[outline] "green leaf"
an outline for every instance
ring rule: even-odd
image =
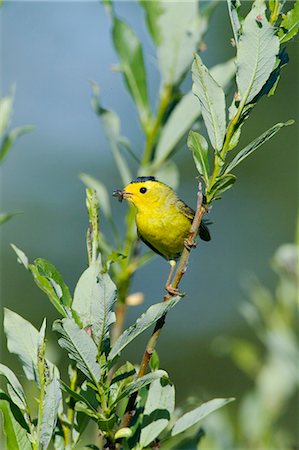
[[[153,305],[143,314],[138,318],[136,322],[122,333],[113,346],[108,356],[108,360],[112,360],[131,342],[144,331],[157,321],[159,318],[165,314],[180,301],[181,297],[175,296],[166,302],[158,303]]]
[[[162,130],[155,152],[155,157],[154,164],[158,166],[171,155],[177,145],[184,137],[193,125],[196,120],[201,116],[201,109],[195,96],[191,90],[185,95],[183,96],[170,115]],[[234,75],[236,70],[235,64],[233,58],[225,63],[214,66],[210,72],[212,76],[219,85],[224,88],[226,87]]]
[[[68,286],[65,283],[62,277],[53,264],[46,260],[41,258],[36,258],[34,263],[40,275],[48,280],[53,288],[54,291],[59,300],[59,304],[61,304],[66,307],[71,307],[72,301]],[[53,297],[53,294],[50,295]]]
[[[158,0],[154,1],[143,0],[139,0],[140,5],[144,8],[146,15],[146,21],[148,29],[152,37],[155,44],[158,45],[161,41],[161,35],[160,28],[158,22],[159,17],[163,12],[161,1]]]
[[[185,414],[177,420],[172,430],[171,435],[174,436],[186,430],[196,424],[208,415],[216,410],[233,401],[234,398],[223,399],[219,398],[220,399],[214,399],[203,404],[197,408]]]
[[[121,65],[121,69],[123,73],[127,87],[135,102],[139,112],[141,123],[145,126],[149,120],[150,116],[147,89],[146,74],[143,56],[142,46],[137,36],[132,28],[128,24],[114,16],[113,17],[113,25],[112,34],[114,45],[120,59]]]
[[[77,367],[92,381],[97,385],[100,378],[101,370],[100,366],[97,362],[97,348],[91,337],[82,329],[80,329],[74,321],[70,319],[63,319],[60,321],[55,321],[52,329],[63,336],[58,341],[60,346],[67,351],[71,359],[75,360]]]
[[[155,380],[164,378],[168,381],[168,373],[163,370],[158,370],[154,372],[151,372],[145,375],[126,385],[122,392],[120,393],[114,403],[117,404],[121,399],[125,398],[129,398],[134,392],[138,391],[142,388],[153,382]]]
[[[94,407],[89,401],[89,400],[78,392],[73,390],[65,383],[61,380],[60,379],[60,383],[63,390],[67,393],[75,400],[78,402],[85,403],[89,409],[94,410],[94,413],[96,413],[96,409]]]
[[[29,322],[14,312],[4,307],[4,328],[7,338],[7,347],[10,352],[16,354],[19,358],[26,376],[28,380],[38,380],[37,358],[38,352],[38,330]]]
[[[5,131],[9,126],[12,113],[13,104],[14,98],[14,92],[11,96],[7,96],[0,99],[0,137],[2,136]]]
[[[108,273],[101,273],[99,263],[95,262],[90,265],[83,273],[80,278],[75,289],[72,308],[79,316],[82,323],[83,327],[91,326],[93,334],[98,342],[102,342],[106,338],[109,333],[109,329],[111,325],[115,320],[115,315],[113,311],[114,304],[116,300],[116,287],[112,281]]]
[[[24,266],[28,271],[29,267],[29,262],[28,258],[22,250],[21,250],[13,244],[11,244],[11,246],[15,252],[17,256],[18,260],[19,263],[24,265]]]
[[[236,178],[233,174],[226,173],[216,178],[215,182],[208,191],[209,196],[210,196],[215,199],[215,198],[219,198],[220,195],[227,190],[230,189],[236,180]]]
[[[169,381],[162,378],[152,382],[150,386],[143,414],[144,415],[143,420],[140,438],[140,444],[143,448],[147,446],[156,439],[159,435],[167,426],[173,413],[175,405],[175,388]]]
[[[187,144],[190,150],[192,151],[194,160],[198,171],[204,180],[206,185],[209,183],[209,179],[210,169],[209,163],[208,144],[204,137],[198,133],[193,131],[190,131],[188,138]]]
[[[100,91],[98,85],[94,82],[91,83],[93,96],[92,97],[92,104],[95,111],[98,114],[102,121],[107,139],[110,145],[111,150],[123,183],[125,185],[129,184],[133,178],[127,163],[122,154],[119,147],[125,143],[125,145],[129,145],[127,140],[120,133],[120,120],[116,113],[110,111],[103,108],[100,103],[99,96]]]
[[[88,174],[82,173],[81,175],[80,173],[80,178],[87,187],[92,189],[95,190],[98,198],[100,208],[102,209],[106,218],[110,219],[112,218],[111,209],[108,193],[106,188],[105,185],[98,180]]]
[[[24,418],[20,410],[15,404],[11,402],[8,396],[4,393],[0,391],[0,410],[2,414],[3,418],[3,430],[6,436],[6,450],[33,450],[29,440],[27,433],[29,431]]]
[[[195,54],[195,59],[192,66],[192,73],[193,85],[192,89],[195,96],[199,99],[201,106],[203,119],[212,145],[214,149],[220,151],[223,143],[226,129],[225,95],[222,89],[214,79],[208,70],[203,64],[199,56]]]
[[[278,123],[269,129],[249,144],[236,155],[235,157],[228,165],[225,169],[225,173],[228,173],[239,164],[252,153],[271,138],[282,128],[286,126],[292,125],[294,122],[292,119],[284,123]]]
[[[18,212],[12,212],[8,213],[0,213],[0,225],[4,224],[6,222],[16,215],[21,214]]]
[[[46,294],[53,305],[56,309],[63,317],[67,317],[67,313],[60,299],[60,295],[62,295],[62,292],[59,286],[54,282],[50,280],[46,277],[40,274],[39,269],[35,264],[29,264],[29,269],[33,276],[35,282],[40,289]]]
[[[154,352],[152,354],[149,365],[150,365],[151,370],[154,371],[159,369],[160,363],[159,356],[157,350],[154,350]]]
[[[6,366],[0,363],[0,375],[3,375],[6,379],[8,383],[11,388],[9,391],[11,399],[21,410],[26,410],[27,406],[26,405],[26,400],[24,391],[22,386],[13,372]]]
[[[113,378],[111,382],[111,387],[113,384],[117,384],[119,386],[124,386],[129,383],[133,381],[136,374],[136,370],[134,366],[129,362],[127,362],[121,366],[114,374]]]
[[[23,251],[18,248],[13,244],[10,244],[17,255],[18,261],[24,265],[26,269],[32,273],[35,282],[40,289],[45,293],[46,293],[51,302],[60,314],[66,318],[68,315],[68,309],[71,305],[72,300],[67,286],[64,282],[60,274],[53,264],[42,258],[37,258],[34,262],[34,264],[29,264],[28,258]]]
[[[279,51],[279,40],[275,33],[275,29],[268,21],[265,14],[265,3],[259,0],[255,0],[252,9],[245,19],[243,24],[242,31],[237,52],[237,73],[236,77],[239,92],[241,97],[241,101],[247,104],[258,94],[266,82],[275,66],[276,56]]]
[[[62,399],[59,381],[55,376],[46,384],[45,391],[43,401],[43,412],[41,425],[40,432],[40,443],[43,449],[47,449],[50,443],[52,435],[55,429],[57,420],[59,406]]]
[[[238,11],[241,5],[241,1],[239,0],[227,0],[228,9],[231,23],[233,31],[234,37],[235,42],[237,47],[238,43],[241,29],[240,19],[239,21]]]
[[[297,0],[294,3],[294,7],[290,10],[286,13],[288,14],[283,15],[283,20],[281,21],[280,28],[278,34],[278,35],[280,39],[280,43],[284,43],[288,41],[294,37],[298,32],[299,28],[299,1]]]
[[[105,418],[105,417],[98,419],[97,422],[98,426],[101,431],[107,432],[112,431],[117,419],[115,414],[112,414],[109,418]]]
[[[119,368],[115,373],[111,382],[109,392],[109,403],[114,403],[120,393],[124,388],[128,384],[134,381],[136,374],[136,370],[134,366],[129,362],[127,362]]]
[[[19,127],[14,129],[5,136],[1,144],[0,151],[0,162],[3,160],[10,148],[12,146],[16,139],[25,134],[33,130],[33,126],[22,126],[24,127]]]
[[[89,408],[85,403],[78,401],[75,405],[75,411],[80,412],[81,412],[89,417],[90,417],[96,421],[98,420],[99,416],[97,412],[93,409]]]
[[[192,60],[193,54],[197,49],[203,35],[207,28],[207,17],[199,15],[197,0],[193,0],[186,2],[172,2],[165,0],[160,0],[160,9],[155,17],[156,21],[156,26],[159,30],[159,38],[157,52],[159,66],[161,74],[161,85],[175,85],[179,83],[190,66]]]

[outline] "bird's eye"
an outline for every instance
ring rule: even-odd
[[[140,193],[144,194],[145,193],[147,192],[147,188],[143,187],[140,188]]]

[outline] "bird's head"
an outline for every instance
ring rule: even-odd
[[[139,177],[126,186],[124,189],[114,191],[112,195],[117,196],[120,202],[124,199],[128,200],[131,203],[139,210],[144,207],[148,208],[152,206],[161,204],[165,202],[166,198],[168,198],[170,194],[174,195],[174,191],[168,186],[163,183],[158,181],[152,176],[145,177]]]

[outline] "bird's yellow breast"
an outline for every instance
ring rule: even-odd
[[[184,246],[184,240],[188,235],[191,225],[190,221],[185,215],[180,212],[175,204],[169,204],[161,205],[161,203],[155,207],[152,204],[150,208],[140,208],[136,215],[136,221],[138,232],[144,241],[148,242],[154,249],[160,253],[167,259],[176,259],[182,251]]]

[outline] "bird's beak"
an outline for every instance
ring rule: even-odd
[[[112,193],[113,196],[118,197],[118,199],[121,203],[123,199],[126,199],[132,196],[134,194],[124,190],[116,190]]]

